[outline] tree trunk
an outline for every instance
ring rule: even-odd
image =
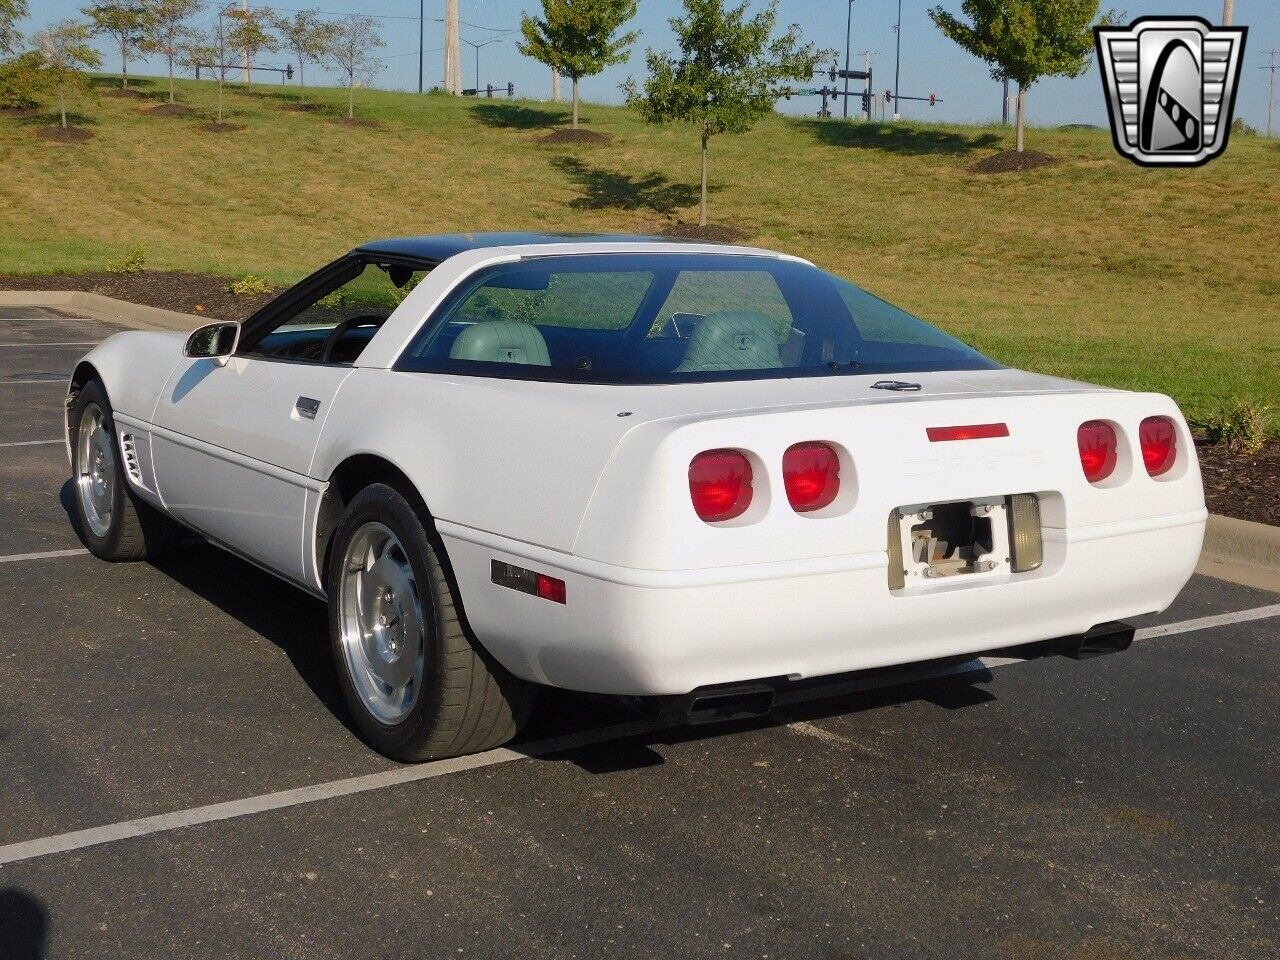
[[[305,85],[304,60],[300,55],[299,60],[299,88],[300,92],[299,105],[305,105]]]
[[[175,104],[174,79],[173,70],[174,60],[173,56],[168,56],[168,103]]]
[[[1026,87],[1020,83],[1018,87],[1016,102],[1016,152],[1023,152],[1024,148],[1024,133],[1025,115]]]
[[[128,89],[128,74],[127,70],[128,56],[128,47],[126,42],[122,40],[121,44],[122,64],[122,73],[123,77],[122,84],[122,88]]]
[[[65,89],[63,85],[59,83],[58,90],[58,95],[61,123],[61,127],[65,130],[68,126],[66,112],[65,93]]]
[[[217,114],[217,124],[220,125],[223,123],[223,71],[220,71],[218,81]]]
[[[348,119],[354,119],[354,73],[349,74],[349,92],[348,115]]]
[[[579,125],[579,81],[577,77],[572,78],[572,98],[573,102],[572,109],[572,125],[575,130]]]
[[[701,186],[700,197],[699,226],[706,226],[708,222],[708,157],[709,135],[704,131],[701,142]]]

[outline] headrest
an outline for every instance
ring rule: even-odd
[[[550,366],[550,359],[545,340],[539,330],[531,324],[509,320],[496,320],[478,323],[467,327],[455,340],[450,351],[450,358],[485,362]]]
[[[708,314],[693,331],[683,360],[674,372],[685,373],[780,368],[782,364],[779,357],[778,342],[774,324],[762,314],[748,310],[724,310]]]

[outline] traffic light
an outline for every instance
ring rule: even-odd
[[[285,75],[287,80],[292,80],[294,75],[294,70],[291,64],[287,64],[285,71]]]
[[[893,95],[891,90],[886,89],[884,96],[886,102],[891,102],[893,98]]]
[[[931,93],[929,97],[929,102],[931,107],[936,105],[937,98],[935,93]]]

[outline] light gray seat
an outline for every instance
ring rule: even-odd
[[[473,361],[544,366],[550,366],[550,359],[545,340],[539,330],[531,324],[509,320],[495,320],[478,323],[468,327],[455,339],[450,351],[450,358]]]
[[[748,310],[724,310],[707,314],[693,331],[683,360],[674,372],[687,373],[781,368],[782,364],[779,356],[778,343],[773,323],[761,313]]]

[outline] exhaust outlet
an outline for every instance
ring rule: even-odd
[[[750,685],[717,691],[694,692],[685,718],[690,725],[709,724],[762,716],[768,714],[772,708],[775,692],[772,687],[765,685]]]

